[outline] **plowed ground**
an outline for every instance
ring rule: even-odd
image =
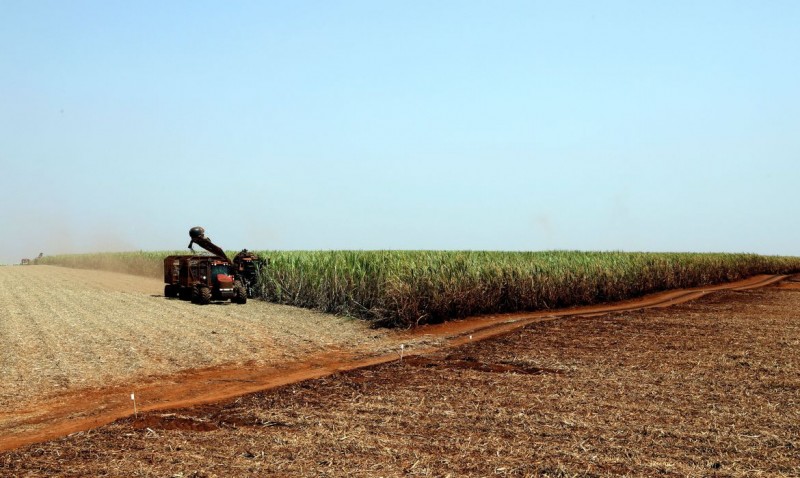
[[[670,308],[622,312],[592,317],[553,318],[495,338],[451,348],[441,348],[397,361],[298,383],[213,404],[145,413],[67,437],[0,453],[0,476],[461,476],[800,476],[800,289],[793,281],[758,290],[719,292]]]

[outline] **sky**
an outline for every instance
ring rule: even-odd
[[[797,189],[800,171],[800,2],[788,1],[288,1],[0,1],[0,264],[39,254],[184,249],[191,226],[204,226],[209,237],[225,249],[369,249],[582,250],[738,252],[800,256]]]

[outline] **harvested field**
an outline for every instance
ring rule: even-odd
[[[132,390],[183,370],[224,366],[281,366],[322,353],[363,348],[371,352],[380,351],[382,346],[376,339],[387,333],[369,329],[365,323],[307,310],[256,301],[243,305],[222,303],[201,307],[180,300],[164,298],[162,281],[115,273],[69,269],[49,266],[0,267],[0,310],[4,311],[0,325],[0,376],[3,386],[0,390],[0,430],[28,416],[20,411],[28,410],[34,415],[40,412],[35,405],[42,402],[58,402],[64,393],[117,386]]]
[[[553,318],[497,338],[304,382],[215,404],[142,414],[98,429],[0,454],[0,475],[7,476],[286,476],[655,476],[799,476],[800,412],[800,290],[786,282],[778,286],[748,291],[722,291],[670,308],[620,312],[594,317]]]

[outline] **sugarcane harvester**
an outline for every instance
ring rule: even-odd
[[[247,297],[251,298],[255,296],[259,277],[262,269],[266,264],[266,261],[258,257],[258,255],[245,249],[236,254],[232,262],[234,266],[237,278],[241,281],[245,288],[247,293]],[[228,260],[225,252],[205,236],[205,230],[201,227],[195,227],[190,230],[191,240],[188,247],[193,251],[192,244],[196,244],[218,257]]]
[[[247,295],[250,299],[257,294],[257,286],[259,283],[259,278],[265,266],[268,265],[268,260],[262,259],[256,254],[245,249],[234,255],[233,263],[236,269],[238,276],[243,283],[246,289]]]
[[[192,245],[196,244],[213,255],[174,255],[164,258],[164,279],[166,283],[164,293],[165,297],[177,297],[199,304],[207,304],[214,300],[230,300],[235,303],[244,304],[247,300],[249,287],[255,288],[257,277],[257,270],[252,278],[248,277],[243,261],[231,262],[224,251],[207,237],[202,227],[195,227],[189,230],[191,239],[188,248],[194,252]]]

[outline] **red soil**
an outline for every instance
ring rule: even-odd
[[[399,360],[399,353],[363,357],[351,352],[337,351],[323,354],[302,363],[288,364],[284,367],[216,367],[193,371],[162,378],[134,389],[140,412],[173,409],[218,402],[238,396],[346,371]],[[530,324],[568,316],[586,316],[656,307],[665,307],[689,301],[718,290],[743,290],[761,287],[785,280],[787,276],[760,275],[741,281],[708,287],[664,292],[620,303],[571,308],[562,310],[485,316],[417,328],[401,333],[409,338],[430,337],[438,340],[438,345],[417,348],[407,353],[405,359],[425,367],[425,359],[417,356],[440,348],[451,347],[508,333]],[[76,432],[95,428],[134,414],[130,388],[115,387],[64,393],[34,411],[27,410],[33,417],[16,421],[11,429],[0,430],[0,451],[9,450],[30,444],[49,440]],[[161,418],[160,428],[170,427],[203,431],[209,424],[197,423],[176,416],[172,418]],[[466,360],[452,363],[449,366],[475,369],[486,365]],[[529,374],[551,374],[559,371],[541,369],[519,369],[514,372]],[[790,279],[782,283],[779,287],[800,288],[800,283]],[[149,423],[143,422],[139,426],[147,428]]]

